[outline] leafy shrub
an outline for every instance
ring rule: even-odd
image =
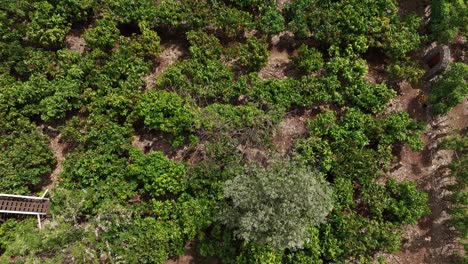
[[[280,112],[284,112],[294,106],[305,107],[311,106],[316,102],[328,99],[328,91],[326,91],[324,86],[320,81],[315,78],[310,78],[305,77],[300,80],[289,79],[281,80],[273,79],[263,80],[257,76],[248,79],[252,88],[246,91],[252,98],[269,109]]]
[[[243,246],[242,250],[236,259],[236,263],[263,263],[280,264],[284,262],[282,262],[283,252],[281,251],[275,250],[270,246],[250,244],[246,244],[248,245]]]
[[[121,42],[125,49],[127,46],[130,51],[140,57],[147,57],[154,58],[158,56],[161,51],[160,42],[160,38],[156,31],[151,29],[148,22],[144,21],[138,23],[139,29],[142,33],[137,35],[135,33],[129,38],[120,36]]]
[[[123,172],[125,168],[126,159],[113,153],[101,153],[96,150],[88,150],[81,152],[77,152],[69,155],[63,164],[63,171],[61,176],[65,186],[65,182],[70,181],[77,184],[80,187],[95,187],[100,185],[108,179],[111,180],[121,180],[125,177]]]
[[[368,70],[365,60],[361,58],[356,54],[351,46],[347,47],[344,53],[340,52],[337,46],[332,46],[329,51],[331,58],[326,65],[326,74],[333,75],[337,75],[341,80],[345,87],[350,84],[352,84],[360,80],[364,77]]]
[[[4,252],[0,258],[0,262],[8,262],[11,257],[20,256],[25,260],[29,262],[39,261],[36,255],[46,252],[48,250],[59,253],[64,246],[68,246],[73,247],[73,244],[77,243],[83,236],[81,230],[67,224],[60,225],[58,228],[51,228],[47,224],[43,230],[37,230],[37,224],[33,219],[29,219],[15,226],[7,231],[6,238],[8,242]],[[60,259],[59,257],[56,261]]]
[[[238,9],[223,5],[215,4],[213,9],[211,10],[212,14],[210,18],[210,24],[207,28],[215,28],[228,38],[234,39],[244,36],[244,32],[252,28],[253,23],[253,19],[251,14],[247,12]]]
[[[192,58],[200,62],[205,63],[209,60],[219,60],[222,52],[222,47],[218,39],[214,36],[212,36],[200,31],[191,31],[186,34],[189,42],[190,46],[189,50]]]
[[[378,84],[374,84],[370,83],[360,80],[354,84],[350,85],[343,90],[343,95],[349,102],[358,107],[364,111],[376,114],[384,110],[387,104],[390,100],[396,96],[395,91],[387,87],[384,83]]]
[[[448,44],[453,40],[455,36],[459,33],[466,36],[468,29],[467,27],[468,23],[468,7],[464,1],[454,0],[431,0],[431,19],[429,25],[432,34],[432,38],[439,42]]]
[[[45,176],[47,176],[52,170],[52,166],[55,160],[51,151],[48,147],[48,139],[43,135],[31,124],[23,117],[18,116],[11,120],[4,118],[0,118],[0,188],[4,193],[25,194],[29,194],[39,186]]]
[[[407,112],[399,112],[388,116],[380,120],[382,126],[381,129],[381,143],[388,144],[392,144],[398,142],[402,142],[407,144],[412,149],[416,151],[423,150],[424,144],[420,138],[420,136],[425,129],[425,124],[417,123],[411,118]]]
[[[38,1],[33,4],[34,11],[29,12],[29,16],[30,22],[26,28],[26,35],[30,40],[38,43],[46,47],[51,46],[55,46],[55,47],[63,45],[64,38],[71,28],[71,23],[67,21],[67,17],[62,14],[54,12],[56,10],[54,6],[46,1]]]
[[[97,20],[95,27],[86,30],[83,36],[87,44],[88,45],[93,48],[97,48],[105,50],[111,49],[115,44],[120,33],[115,22],[109,19],[102,18]]]
[[[299,139],[295,145],[295,149],[301,160],[313,166],[320,167],[321,170],[325,172],[330,170],[332,165],[333,159],[333,154],[327,140],[326,142],[317,137],[314,137],[312,136],[305,139]]]
[[[130,150],[130,164],[128,165],[126,174],[131,179],[140,183],[145,191],[152,197],[159,197],[171,194],[177,194],[182,192],[186,189],[187,179],[183,165],[175,163],[167,158],[160,152],[152,152],[146,155],[138,149],[134,148]]]
[[[234,74],[228,67],[218,60],[209,60],[204,63],[194,60],[187,60],[171,65],[156,81],[157,85],[165,88],[171,90],[177,89],[182,94],[190,95],[196,101],[198,105],[202,106],[214,101],[221,102],[228,102],[234,98],[238,97],[240,94],[235,85]]]
[[[329,220],[321,230],[320,237],[320,241],[323,253],[322,258],[326,262],[344,262],[350,258],[359,259],[361,263],[368,263],[372,262],[372,255],[377,249],[392,252],[396,252],[399,248],[401,243],[400,238],[401,233],[396,230],[396,226],[388,222],[380,222],[373,219],[369,219],[358,214],[354,211],[347,211],[343,212],[337,212],[329,216]]]
[[[451,175],[455,177],[456,182],[450,186],[452,193],[450,198],[451,206],[450,214],[451,214],[450,224],[456,228],[459,232],[460,241],[463,245],[466,251],[468,248],[468,228],[467,224],[468,220],[468,211],[467,213],[468,197],[467,189],[468,183],[468,173],[466,169],[468,165],[468,156],[467,152],[468,146],[468,137],[465,135],[456,135],[443,139],[441,146],[444,149],[450,149],[456,151],[456,158],[449,166]],[[464,263],[468,261],[468,257],[460,255],[461,256],[456,256],[460,263]]]
[[[401,60],[403,61],[398,61],[394,62],[389,65],[388,64],[387,70],[394,80],[395,79],[402,80],[406,80],[412,84],[417,84],[424,73],[424,70],[419,66],[417,62],[410,60]]]
[[[274,248],[302,248],[308,235],[306,230],[308,226],[314,226],[325,221],[325,218],[332,208],[331,190],[320,174],[297,164],[284,162],[273,164],[268,168],[264,168],[257,165],[247,168],[246,172],[238,175],[232,180],[227,180],[223,196],[231,201],[226,209],[220,216],[224,224],[233,229],[237,237],[246,241],[270,245]]]
[[[288,4],[285,8],[285,15],[287,19],[289,29],[297,34],[301,37],[306,37],[310,36],[314,39],[325,43],[328,45],[335,45],[341,47],[345,47],[349,44],[353,45],[360,53],[364,53],[368,47],[384,48],[391,57],[399,58],[411,50],[416,48],[420,40],[417,31],[419,24],[419,20],[414,16],[402,21],[398,14],[398,9],[395,1],[388,0],[368,2],[355,0],[346,2],[340,1],[299,0]]]
[[[198,117],[196,108],[190,105],[186,100],[174,93],[161,90],[157,91],[151,90],[143,95],[135,110],[138,116],[142,118],[146,126],[155,130],[171,134],[174,138],[174,143],[176,146],[184,138],[182,137],[188,133],[194,132],[199,125]]]
[[[250,104],[238,107],[226,104],[227,105],[219,104],[215,103],[210,105],[203,109],[203,119],[202,121],[203,129],[209,131],[215,131],[226,130],[231,131],[248,127],[254,126],[260,119],[259,117],[266,115],[262,110],[257,108],[254,104]]]
[[[298,56],[294,58],[293,57],[293,62],[294,66],[298,69],[304,74],[309,74],[321,69],[323,66],[323,62],[322,53],[318,51],[318,50],[314,48],[310,48],[307,46],[303,44],[304,45],[301,45],[297,51],[298,52]]]
[[[227,151],[230,147],[234,147],[239,144],[248,145],[252,144],[254,145],[269,144],[271,137],[271,132],[274,128],[274,125],[279,121],[277,116],[273,113],[269,113],[262,110],[253,104],[249,104],[237,107],[231,105],[219,104],[215,103],[204,108],[200,116],[202,126],[200,132],[202,137],[210,140],[208,148],[221,148],[216,151]],[[216,155],[222,155],[220,152]]]
[[[40,116],[43,121],[50,121],[62,118],[70,111],[78,108],[81,104],[82,82],[79,80],[68,79],[58,77],[50,82],[44,75],[34,75],[24,82],[17,82],[13,81],[6,86],[2,87],[4,94],[0,101],[4,106],[8,105],[10,111],[14,110],[28,117],[36,117]]]
[[[131,144],[131,134],[133,131],[129,124],[121,125],[114,121],[103,115],[93,115],[86,119],[81,119],[76,116],[67,121],[66,125],[59,128],[62,134],[61,139],[73,145],[81,144],[80,150],[92,150],[101,153],[109,153],[121,155],[126,152]]]
[[[285,27],[285,22],[284,18],[281,13],[276,7],[276,5],[270,5],[270,7],[267,7],[265,12],[264,13],[261,17],[258,23],[258,28],[264,32],[264,33],[269,34],[271,35],[280,33],[280,32],[284,31]]]
[[[430,212],[428,205],[428,197],[427,193],[419,192],[416,188],[416,184],[413,182],[406,181],[398,183],[391,179],[387,181],[385,186],[386,190],[389,194],[390,199],[386,201],[387,205],[384,211],[384,213],[389,220],[393,222],[407,224],[415,224],[418,219]]]
[[[429,103],[433,104],[433,113],[439,115],[445,114],[449,112],[453,107],[462,102],[464,98],[468,95],[468,81],[465,79],[468,74],[468,65],[461,63],[453,63],[440,78],[435,81],[432,88],[429,98]]]
[[[35,75],[54,76],[57,72],[57,64],[56,59],[53,52],[32,48],[26,47],[16,51],[15,58],[14,57],[15,62],[12,66],[15,72],[25,80]]]
[[[262,67],[266,65],[269,55],[268,46],[265,39],[258,39],[253,37],[249,37],[245,45],[240,46],[239,51],[239,58],[237,62],[240,66],[244,68],[248,71],[258,71]]]
[[[112,247],[113,259],[124,259],[130,262],[153,263],[162,263],[172,256],[182,255],[183,251],[184,241],[179,227],[173,221],[164,221],[151,217],[138,217],[134,220],[130,219],[127,223],[114,223],[105,235],[107,241],[111,241]],[[141,230],[145,230],[143,233]]]

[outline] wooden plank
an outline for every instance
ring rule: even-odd
[[[7,212],[18,213],[22,212],[27,214],[32,213],[47,214],[49,211],[49,200],[33,200],[27,201],[19,200],[21,201],[5,199],[4,197],[0,197],[0,210],[3,212]]]

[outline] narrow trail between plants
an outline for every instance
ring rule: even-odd
[[[432,118],[427,114],[428,110],[418,99],[419,92],[409,90],[403,87],[403,94],[396,99],[393,103],[409,113],[415,120],[427,122],[426,132],[421,136],[426,146],[422,152],[414,152],[404,145],[399,154],[399,162],[388,176],[398,181],[407,180],[415,181],[420,189],[428,193],[431,213],[420,220],[417,225],[412,226],[408,225],[403,227],[404,235],[402,249],[395,254],[383,254],[388,263],[393,264],[434,263],[443,264],[453,263],[453,255],[458,252],[462,252],[463,249],[456,239],[456,231],[449,224],[450,217],[448,211],[450,206],[447,199],[448,191],[446,187],[454,182],[450,176],[448,166],[454,158],[454,152],[449,150],[441,150],[439,146],[442,139],[455,130],[466,130],[468,123],[468,104],[466,100],[451,111],[447,116]]]
[[[50,175],[50,177],[47,185],[43,188],[44,190],[49,189],[49,190],[53,189],[56,185],[60,174],[62,171],[62,163],[65,159],[65,146],[64,144],[60,142],[60,134],[52,138],[52,139],[48,147],[52,150],[57,162],[54,169]]]
[[[293,48],[293,38],[292,33],[286,31],[272,37],[270,44],[270,55],[268,58],[266,66],[262,68],[259,72],[259,76],[264,79],[284,79],[288,76],[292,74],[293,70],[291,64],[290,56],[295,54],[296,51]]]
[[[161,46],[163,50],[155,61],[155,66],[153,71],[149,75],[142,77],[146,84],[145,90],[151,89],[155,87],[155,82],[156,78],[160,75],[171,65],[181,58],[185,53],[184,48],[180,44],[169,42],[165,43],[162,43]]]

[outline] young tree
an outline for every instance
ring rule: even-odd
[[[299,47],[298,52],[298,56],[294,58],[293,59],[293,63],[302,73],[306,74],[310,74],[314,72],[315,71],[320,70],[323,66],[323,62],[322,53],[320,53],[317,49],[313,48],[309,48],[308,46],[303,44]]]
[[[462,102],[464,98],[468,95],[468,84],[467,80],[468,72],[468,65],[461,63],[453,63],[450,67],[441,78],[437,80],[434,84],[429,97],[429,101],[433,106],[433,110],[434,114],[445,114],[449,112],[453,107]]]
[[[229,205],[221,216],[222,222],[233,229],[237,237],[246,241],[269,245],[276,249],[293,248],[302,248],[308,236],[307,228],[325,222],[325,218],[332,209],[331,189],[320,174],[316,171],[292,162],[276,162],[265,168],[259,165],[253,165],[247,168],[244,172],[237,175],[233,180],[229,180],[225,183],[224,196],[230,200]]]

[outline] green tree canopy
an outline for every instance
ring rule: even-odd
[[[434,83],[431,93],[429,97],[429,101],[433,106],[433,112],[436,114],[445,114],[449,112],[453,107],[462,102],[464,98],[468,95],[468,83],[467,79],[468,73],[468,65],[463,63],[453,63],[449,68],[443,75],[443,76]]]
[[[253,242],[261,244],[268,244],[275,248],[302,248],[308,236],[307,227],[316,225],[324,222],[326,217],[332,208],[331,189],[320,173],[293,162],[276,162],[265,168],[259,165],[252,165],[233,179],[226,182],[224,192],[225,198],[229,199],[229,205],[222,215],[222,222],[235,230],[237,237],[249,242]]]

